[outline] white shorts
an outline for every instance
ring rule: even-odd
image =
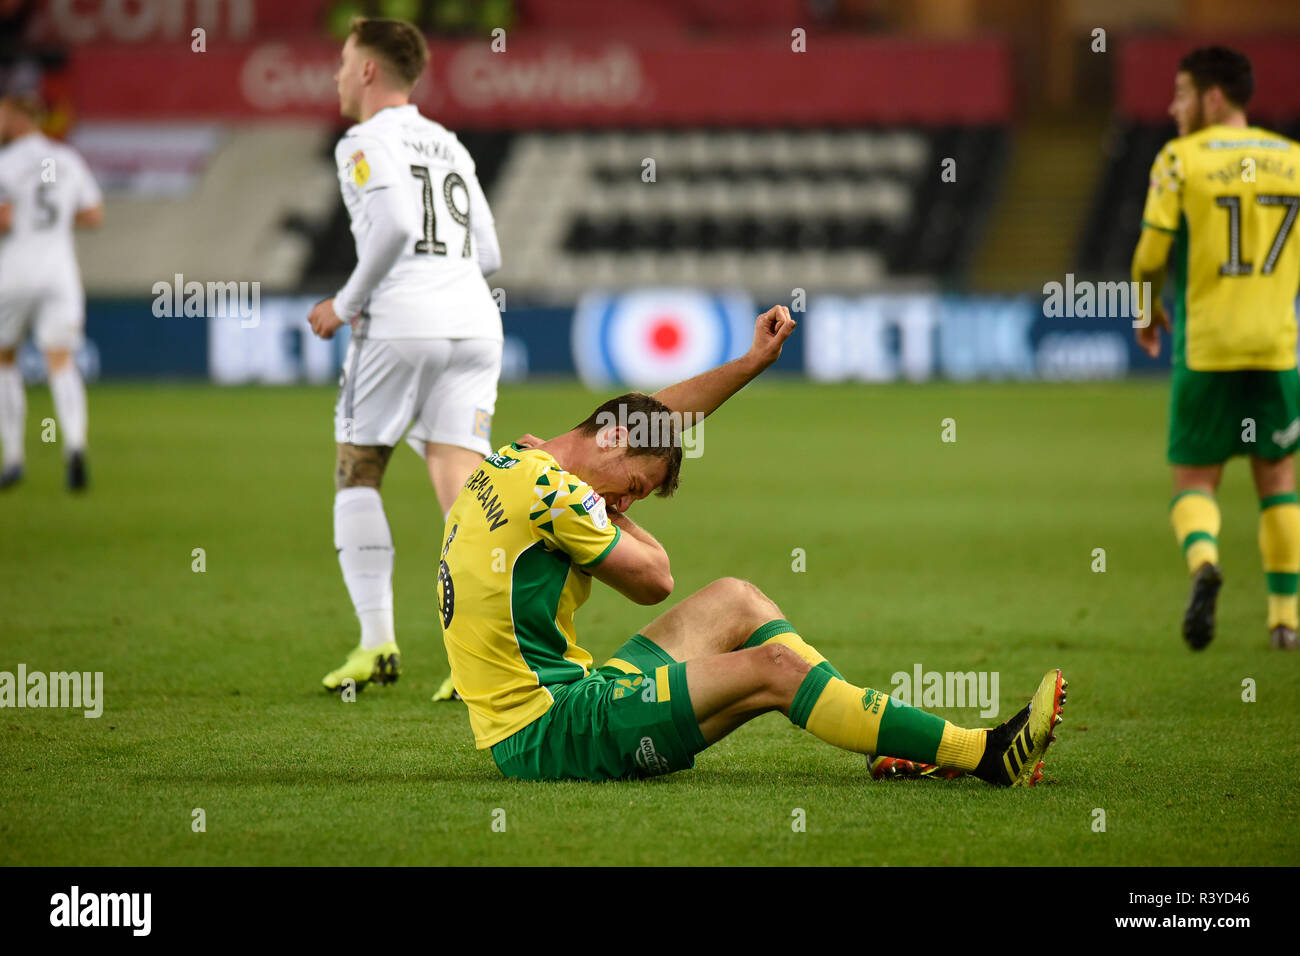
[[[502,341],[487,339],[369,339],[353,336],[346,353],[335,415],[335,441],[362,446],[393,446],[406,434],[408,443],[423,457],[426,442],[442,443],[465,448],[487,455],[491,453],[490,430],[501,367]]]
[[[79,289],[61,287],[50,290],[6,291],[0,298],[0,348],[11,349],[21,344],[32,329],[36,345],[43,351],[54,349],[77,350],[84,342],[84,298]]]

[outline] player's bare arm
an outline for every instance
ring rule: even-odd
[[[739,358],[656,392],[653,397],[675,412],[699,414],[702,418],[713,412],[732,396],[774,363],[780,356],[784,343],[798,324],[791,317],[787,307],[779,305],[771,308],[756,320],[754,340],[748,352]],[[522,448],[533,448],[546,442],[529,433],[515,440]]]
[[[702,417],[710,414],[778,359],[785,341],[793,331],[797,323],[791,318],[788,308],[778,304],[757,318],[753,343],[745,355],[687,380],[665,388],[653,395],[674,412],[698,414]]]
[[[1166,273],[1166,264],[1173,237],[1170,233],[1149,227],[1144,227],[1132,260],[1131,275],[1139,290],[1150,289],[1150,302],[1142,301],[1145,295],[1140,290],[1137,314],[1142,318],[1135,330],[1136,339],[1140,347],[1152,358],[1158,357],[1160,350],[1160,329],[1171,330],[1170,321],[1160,301],[1160,293]]]
[[[591,570],[592,575],[636,603],[643,605],[652,605],[661,602],[671,594],[674,586],[668,554],[655,538],[625,515],[611,511],[609,517],[622,532],[620,539],[609,554]]]

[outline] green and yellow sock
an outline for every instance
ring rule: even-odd
[[[888,756],[974,771],[983,756],[987,731],[960,728],[937,716],[907,705],[876,690],[854,686],[819,667],[813,667],[797,690],[788,715],[791,722],[834,746],[860,753]]]
[[[1280,625],[1300,630],[1300,602],[1297,597],[1300,583],[1300,500],[1295,492],[1269,496],[1262,499],[1259,523],[1259,546],[1268,589],[1268,630]]]
[[[800,637],[791,623],[782,619],[775,619],[760,626],[744,643],[743,648],[757,647],[770,643],[778,643],[788,647],[814,668],[820,668],[831,676],[842,679],[842,675],[826,660],[824,656]]]
[[[1197,489],[1178,493],[1171,502],[1170,517],[1177,540],[1183,550],[1190,572],[1194,573],[1204,562],[1218,566],[1219,558],[1217,538],[1220,530],[1220,511],[1213,496]]]

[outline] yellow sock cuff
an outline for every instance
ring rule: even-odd
[[[1278,625],[1284,625],[1294,630],[1300,630],[1300,599],[1295,594],[1290,595],[1268,594],[1267,630],[1271,630]]]
[[[939,766],[954,767],[969,771],[976,768],[984,754],[988,731],[962,728],[946,721],[936,757],[936,761]]]
[[[1300,587],[1300,504],[1295,493],[1284,493],[1264,498],[1261,502],[1258,540],[1268,591],[1267,625],[1270,630],[1279,625],[1300,629],[1297,592]]]
[[[1191,543],[1184,552],[1189,571],[1194,572],[1204,564],[1208,563],[1214,565],[1219,564],[1219,553],[1216,543],[1203,540],[1199,540]]]
[[[801,638],[798,634],[791,632],[786,632],[771,637],[763,643],[779,643],[789,648],[812,667],[816,667],[826,660],[824,656]]]
[[[1260,513],[1259,524],[1259,545],[1265,572],[1300,573],[1300,504],[1290,501],[1276,503],[1265,504]]]
[[[826,659],[822,654],[804,640],[795,630],[794,626],[784,619],[775,619],[764,624],[754,631],[744,644],[743,648],[751,648],[770,643],[779,643],[787,647],[799,656],[813,668],[822,667],[834,677],[844,679],[842,675]]]
[[[886,710],[884,696],[877,694],[878,706],[866,709],[862,703],[866,691],[837,678],[831,678],[825,685],[805,724],[807,730],[824,741],[838,747],[863,754],[875,752],[881,719]]]
[[[1176,496],[1171,505],[1170,518],[1177,540],[1184,552],[1190,571],[1194,571],[1205,563],[1218,564],[1219,560],[1217,539],[1220,529],[1220,511],[1214,497],[1198,491],[1187,491]]]

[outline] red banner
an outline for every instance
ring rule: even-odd
[[[654,40],[634,45],[594,40],[566,43],[510,38],[507,52],[493,52],[488,40],[432,46],[432,66],[415,95],[423,112],[453,127],[530,127],[594,125],[858,125],[878,123],[995,123],[1008,121],[1012,107],[1008,55],[1004,44],[994,41],[942,43],[813,36],[807,37],[807,52],[792,52],[789,37],[739,41]],[[241,45],[217,44],[198,54],[175,45],[106,49],[82,48],[73,58],[74,99],[83,118],[158,119],[166,118],[247,120],[263,117],[337,118],[337,96],[333,75],[340,55],[333,45],[268,43]]]
[[[118,44],[175,45],[182,49],[188,48],[194,28],[202,28],[209,43],[247,42],[272,36],[313,36],[323,33],[329,0],[39,0],[32,39],[38,43],[108,46]]]
[[[1200,46],[1225,45],[1244,53],[1251,59],[1255,82],[1255,93],[1248,107],[1248,115],[1263,118],[1291,118],[1300,116],[1300,36],[1243,38],[1239,39],[1180,37],[1136,38],[1126,40],[1120,48],[1117,83],[1119,110],[1129,118],[1149,122],[1169,120],[1168,109],[1173,97],[1174,80],[1179,61],[1187,53]]]

